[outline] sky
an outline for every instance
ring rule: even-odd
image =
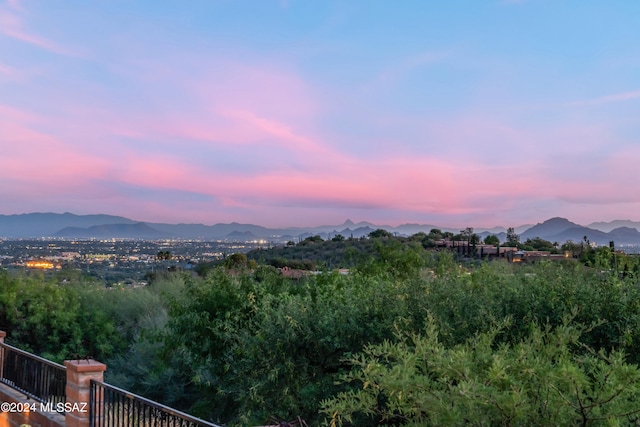
[[[582,224],[619,219],[640,220],[640,1],[498,0],[398,1],[360,0],[174,0],[0,0],[0,214],[43,212],[121,215],[139,221],[210,224],[237,222],[276,227],[340,224],[347,219],[390,225],[416,223],[446,226],[515,226],[560,216]]]

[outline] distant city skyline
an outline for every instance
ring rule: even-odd
[[[394,226],[406,223],[437,224],[446,227],[520,226],[560,216],[583,225],[598,221],[640,220],[640,27],[640,3],[624,1],[596,2],[537,0],[422,2],[261,0],[257,1],[158,1],[0,0],[0,215],[40,212],[117,215],[148,222],[213,224],[235,222],[277,227],[341,224],[347,219]]]

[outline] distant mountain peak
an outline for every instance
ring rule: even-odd
[[[559,224],[563,224],[578,225],[565,218],[561,217],[553,217],[543,222],[542,224],[550,224],[554,223]]]
[[[585,228],[580,225],[572,222],[565,218],[557,217],[553,217],[528,229],[522,233],[521,238],[522,239],[539,237],[545,239],[549,239],[569,229],[578,228]]]
[[[640,221],[633,221],[628,219],[626,220],[616,220],[608,222],[595,222],[587,226],[599,230],[606,232],[612,231],[617,228],[624,227],[633,228],[640,231]]]
[[[343,225],[346,226],[350,226],[355,225],[353,221],[349,219],[347,219],[344,223]]]
[[[637,232],[639,231],[635,228],[631,227],[622,226],[614,229],[611,231],[618,231],[633,232]]]

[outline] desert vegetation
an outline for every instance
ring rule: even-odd
[[[108,364],[107,382],[219,423],[230,425],[260,425],[272,416],[282,420],[301,416],[310,425],[635,425],[640,419],[640,293],[637,258],[615,253],[608,248],[586,249],[565,261],[516,265],[503,261],[458,260],[452,252],[426,250],[425,237],[403,238],[373,236],[351,251],[349,274],[341,274],[325,265],[322,270],[293,280],[282,276],[269,261],[238,256],[200,270],[200,274],[176,272],[157,275],[146,288],[107,288],[70,271],[51,276],[0,274],[0,327],[8,332],[9,343],[54,360],[92,357]],[[323,253],[322,245],[347,245],[349,238],[328,241],[311,241],[293,246],[302,253],[305,246]],[[308,253],[300,259],[315,259]]]

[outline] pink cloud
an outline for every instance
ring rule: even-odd
[[[20,3],[14,0],[8,2],[9,7],[3,10],[0,6],[0,33],[6,36],[38,47],[53,53],[69,56],[79,56],[76,52],[66,48],[55,42],[24,29],[23,19],[17,14],[23,10]]]
[[[34,130],[38,123],[38,118],[9,107],[0,107],[0,131],[13,146],[0,162],[6,176],[23,177],[30,183],[47,182],[40,190],[31,190],[34,196],[41,197],[63,185],[66,191],[60,192],[60,200],[66,200],[64,194],[81,190],[126,207],[131,212],[161,212],[157,217],[180,216],[180,210],[172,207],[172,200],[131,200],[120,194],[117,189],[92,183],[97,180],[157,191],[190,191],[210,197],[210,201],[190,202],[180,207],[188,206],[194,211],[212,211],[224,207],[253,213],[266,210],[273,213],[274,221],[278,219],[276,211],[284,206],[290,212],[308,212],[310,208],[325,212],[328,207],[338,211],[354,209],[368,211],[391,209],[416,214],[483,215],[504,210],[515,201],[549,197],[581,204],[568,198],[573,194],[584,194],[588,187],[596,199],[610,188],[570,180],[559,183],[526,166],[494,168],[478,161],[460,159],[449,160],[426,156],[399,156],[384,159],[360,158],[329,150],[322,140],[304,138],[296,145],[298,136],[287,127],[258,120],[256,126],[268,134],[291,138],[290,149],[308,164],[307,170],[286,168],[247,175],[241,172],[223,172],[181,162],[164,148],[154,152],[141,153],[132,147],[110,145],[102,157],[62,142],[53,136]],[[622,165],[631,168],[630,160],[639,153],[631,152],[611,161],[626,161]],[[317,147],[321,147],[329,161],[318,162]],[[633,179],[633,168],[621,176]],[[198,218],[205,218],[206,214],[197,214]],[[247,124],[255,118],[249,115]]]
[[[173,189],[178,190],[187,188],[191,188],[200,191],[206,188],[201,182],[207,181],[207,175],[200,175],[205,171],[199,170],[195,170],[188,165],[178,163],[175,159],[168,155],[155,155],[151,153],[145,157],[120,151],[122,162],[112,169],[110,180],[124,182],[138,186],[156,189]]]
[[[138,118],[130,122],[121,118],[115,133],[124,136],[140,139],[150,138],[152,137],[161,140],[180,138],[186,143],[193,141],[206,142],[230,146],[237,145],[264,144],[266,139],[270,145],[290,147],[312,146],[313,142],[304,136],[295,134],[293,130],[286,124],[266,118],[257,116],[250,111],[220,110],[206,120],[178,113],[170,114],[161,121],[151,117]]]
[[[259,116],[253,112],[248,110],[221,110],[220,115],[236,122],[237,129],[245,129],[248,127],[255,131],[254,135],[258,141],[260,135],[265,135],[274,138],[275,144],[284,146],[296,151],[311,152],[318,154],[328,154],[328,149],[317,143],[312,139],[295,132],[290,125],[273,119]]]
[[[176,164],[172,158],[158,158],[131,160],[129,169],[118,176],[132,184],[156,188],[180,190],[187,188],[223,201],[224,206],[253,210],[272,209],[284,206],[293,212],[310,208],[359,209],[371,210],[392,209],[419,214],[448,214],[453,215],[472,214],[488,216],[530,200],[551,198],[572,203],[593,203],[610,192],[609,185],[594,186],[590,183],[577,182],[569,180],[560,183],[534,170],[522,168],[492,168],[480,163],[455,162],[424,158],[397,158],[384,161],[372,161],[341,157],[336,164],[329,164],[324,172],[281,171],[264,173],[250,177],[241,174],[223,173]],[[587,194],[589,190],[594,198],[570,198],[575,194]]]
[[[135,70],[121,70],[123,77],[152,94],[154,101],[152,106],[132,105],[126,114],[115,115],[106,107],[112,126],[109,132],[135,139],[153,139],[162,145],[179,138],[183,144],[211,143],[222,146],[256,144],[291,149],[321,152],[324,148],[317,144],[313,129],[317,116],[318,104],[316,93],[292,71],[283,66],[267,63],[243,63],[221,59],[214,61],[190,58],[180,58],[183,67],[167,67],[163,60],[142,59],[138,61]],[[193,70],[199,70],[194,76]]]
[[[509,192],[518,194],[529,184],[526,179],[516,178],[506,181],[506,185],[496,186],[494,182],[496,177],[480,170],[476,172],[444,162],[425,159],[393,159],[388,161],[372,163],[351,159],[349,164],[334,164],[323,173],[315,172],[311,174],[298,171],[285,171],[266,173],[252,177],[230,173],[220,173],[176,164],[172,158],[152,157],[148,159],[130,159],[127,166],[118,171],[119,178],[128,183],[153,188],[178,190],[188,188],[193,191],[222,199],[226,205],[239,207],[276,206],[304,207],[309,206],[331,206],[343,208],[356,207],[371,209],[376,208],[394,208],[417,212],[469,212],[473,210],[467,204],[463,194],[477,192],[486,195]]]
[[[3,140],[11,142],[10,146],[3,148],[3,154],[0,164],[3,170],[3,176],[15,181],[33,182],[36,187],[56,188],[56,191],[65,191],[58,185],[69,185],[90,179],[98,175],[100,170],[105,170],[105,164],[98,159],[88,157],[80,153],[76,153],[54,139],[38,133],[18,128],[12,128],[4,124],[0,124],[0,130],[3,134]]]
[[[37,116],[33,114],[20,109],[15,108],[7,105],[0,104],[0,120],[13,121],[29,122],[33,122],[38,120]]]
[[[304,125],[315,119],[319,111],[321,95],[316,92],[315,88],[303,80],[296,71],[291,69],[284,63],[263,62],[254,59],[254,62],[241,63],[223,60],[200,65],[209,72],[196,80],[192,80],[184,87],[195,95],[205,110],[213,113],[222,112],[250,112],[255,116],[280,121],[294,120],[299,126]]]
[[[91,129],[98,134],[129,141],[130,153],[137,152],[136,146],[148,147],[147,141],[152,141],[156,152],[169,153],[176,149],[176,140],[187,151],[199,152],[204,156],[215,156],[216,151],[230,156],[240,156],[253,146],[265,152],[272,150],[272,157],[278,155],[280,164],[294,158],[299,165],[310,165],[311,170],[319,158],[324,162],[335,162],[342,155],[324,144],[326,140],[314,130],[317,109],[314,94],[300,79],[289,71],[270,65],[264,69],[244,64],[232,63],[223,73],[216,70],[226,68],[212,64],[198,64],[187,67],[166,69],[153,63],[143,63],[143,71],[128,76],[160,100],[149,108],[133,105],[126,109],[103,106],[82,106],[83,126],[91,125]],[[212,75],[204,71],[202,76],[189,77],[180,73],[184,69],[209,69],[213,69]],[[167,102],[173,94],[163,92],[167,86],[181,98],[181,102]],[[153,69],[153,78],[148,80],[146,68]],[[265,166],[276,159],[265,158]]]
[[[2,134],[3,154],[0,158],[0,167],[4,180],[12,183],[11,188],[16,189],[21,188],[21,194],[26,195],[25,191],[37,194],[41,194],[49,192],[64,193],[83,187],[86,182],[99,175],[105,170],[107,166],[104,160],[88,155],[73,145],[63,142],[51,134],[37,130],[44,124],[37,116],[11,107],[0,105],[0,136]]]

